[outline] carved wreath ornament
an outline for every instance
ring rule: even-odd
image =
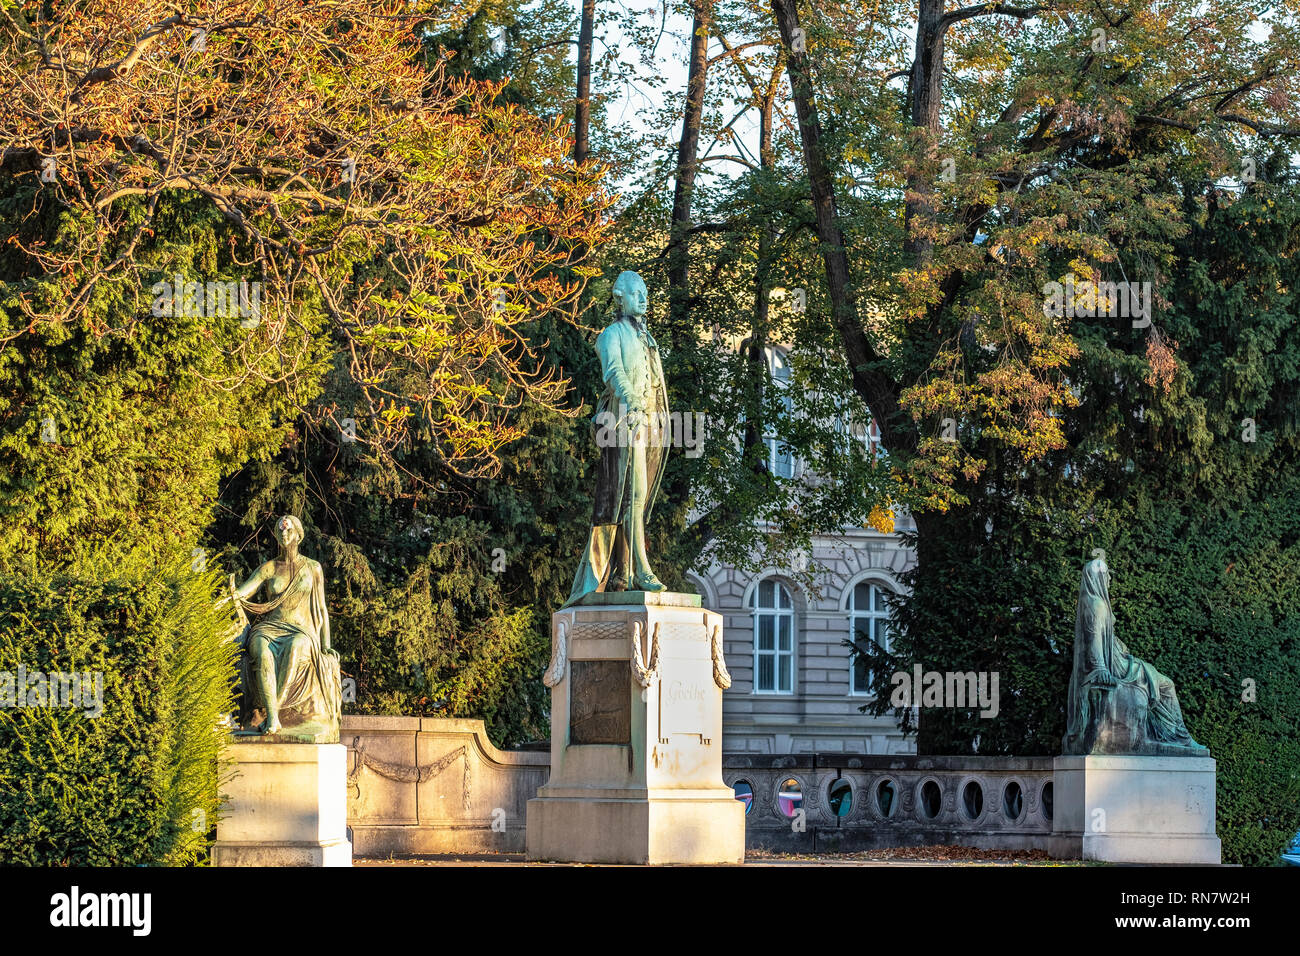
[[[631,645],[632,651],[631,664],[633,675],[640,687],[648,690],[660,676],[660,622],[655,622],[653,627],[649,665],[645,662],[642,650],[642,623],[636,620],[632,625]],[[567,661],[568,620],[562,619],[557,622],[552,640],[551,661],[542,678],[545,686],[552,688],[564,679]],[[721,625],[714,625],[710,638],[713,679],[718,687],[725,690],[731,686],[732,680],[725,663]]]
[[[553,687],[563,679],[565,671],[567,652],[566,644],[568,623],[566,619],[559,619],[552,643],[552,657],[550,665],[543,675],[543,684],[548,687]]]
[[[360,736],[354,736],[350,754],[351,765],[347,775],[347,782],[354,799],[360,799],[360,771],[365,768],[388,780],[399,783],[422,783],[438,776],[458,760],[463,761],[462,787],[462,809],[468,812],[471,808],[471,773],[469,749],[467,745],[462,745],[429,764],[415,765],[385,761],[366,752],[366,741]]]
[[[658,678],[660,673],[660,663],[659,622],[655,622],[652,634],[650,661],[648,666],[644,663],[641,642],[642,624],[638,621],[633,623],[631,664],[634,678],[643,689],[649,689]]]
[[[712,632],[711,641],[711,654],[714,680],[719,689],[726,690],[732,685],[732,679],[727,670],[724,657],[721,626],[715,625]]]

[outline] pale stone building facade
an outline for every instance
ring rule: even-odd
[[[903,593],[898,576],[915,562],[914,552],[904,544],[898,532],[916,529],[907,511],[896,509],[893,534],[857,526],[814,538],[809,567],[820,568],[816,594],[801,586],[788,568],[768,567],[755,575],[720,563],[687,577],[708,608],[724,615],[725,658],[734,682],[723,696],[723,744],[725,753],[786,754],[827,752],[880,755],[916,753],[914,738],[905,739],[892,716],[871,717],[858,709],[870,699],[861,686],[866,682],[862,665],[855,665],[846,642],[858,628],[875,640],[887,642],[885,592]],[[774,434],[765,435],[768,470],[775,478],[798,481],[813,478],[812,470]],[[797,415],[789,390],[794,387],[789,344],[766,348],[769,378],[778,390],[786,390],[786,415]],[[881,435],[874,422],[845,420],[827,423],[827,428],[851,428],[872,455],[881,453]],[[745,347],[736,340],[727,347]]]
[[[823,569],[816,578],[819,596],[800,586],[786,569],[768,567],[755,575],[719,563],[687,578],[702,596],[705,606],[724,615],[725,658],[734,682],[723,697],[723,746],[726,753],[794,754],[835,752],[877,755],[915,753],[914,737],[905,740],[892,716],[873,717],[858,710],[870,698],[860,686],[866,683],[862,665],[855,666],[846,643],[855,628],[887,642],[883,590],[901,593],[898,576],[915,562],[914,552],[903,544],[897,532],[911,529],[911,519],[905,512],[895,515],[895,533],[885,535],[873,529],[851,528],[838,535],[815,538],[811,562]]]

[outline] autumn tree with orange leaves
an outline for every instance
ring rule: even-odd
[[[597,163],[576,163],[565,117],[541,118],[495,83],[473,79],[429,38],[458,30],[477,6],[384,1],[0,2],[0,475],[0,566],[64,590],[99,587],[110,568],[124,594],[143,590],[133,575],[242,570],[265,558],[266,529],[276,514],[300,514],[308,532],[306,551],[326,564],[336,647],[359,694],[348,710],[483,716],[502,742],[545,732],[540,699],[520,678],[548,643],[517,587],[550,588],[570,571],[526,566],[512,541],[508,573],[497,573],[480,519],[487,488],[520,496],[500,521],[508,528],[523,507],[558,512],[529,526],[579,522],[572,489],[527,489],[578,468],[564,436],[583,427],[565,369],[551,354],[555,338],[582,339],[577,320],[611,203]],[[523,472],[538,451],[512,452],[542,438],[558,465]]]
[[[271,384],[303,376],[303,332],[317,313],[340,344],[338,357],[355,387],[356,405],[323,409],[337,423],[352,417],[356,441],[383,453],[404,440],[417,420],[435,432],[448,464],[465,473],[491,472],[498,448],[515,436],[500,413],[524,397],[556,406],[565,384],[543,371],[518,328],[541,315],[572,315],[587,275],[579,256],[600,237],[606,200],[590,167],[573,174],[566,130],[493,101],[499,87],[431,74],[420,63],[417,31],[455,17],[410,14],[408,4],[345,0],[330,3],[238,2],[126,3],[88,2],[6,4],[0,16],[0,138],[4,175],[28,190],[26,209],[7,223],[5,346],[22,350],[53,326],[83,327],[93,335],[133,336],[150,312],[154,283],[184,268],[142,255],[156,234],[165,203],[183,196],[205,204],[227,223],[225,275],[186,275],[199,280],[234,278],[260,283],[258,322],[230,343],[231,368],[211,381],[212,388],[233,388],[247,375]],[[35,230],[30,223],[56,210],[61,224],[56,236]],[[107,289],[118,305],[102,309]]]

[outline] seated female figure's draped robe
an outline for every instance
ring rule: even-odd
[[[1206,750],[1193,740],[1185,725],[1172,680],[1158,671],[1152,664],[1133,655],[1115,633],[1107,582],[1101,560],[1094,560],[1085,565],[1080,587],[1076,619],[1074,661],[1068,693],[1067,728],[1063,749],[1066,753],[1115,752],[1113,742],[1128,741],[1125,751],[1157,750],[1164,752],[1184,748],[1193,753]],[[1093,711],[1098,696],[1090,693],[1096,689],[1114,696],[1106,712],[1125,720],[1130,717],[1142,725],[1126,727],[1128,734],[1102,728],[1095,746],[1088,743],[1090,724],[1108,717]],[[1107,673],[1113,678],[1114,686],[1104,677]]]
[[[263,616],[250,625],[241,639],[244,649],[241,655],[241,687],[245,689],[241,705],[241,723],[246,727],[260,722],[265,717],[265,703],[259,699],[253,672],[258,663],[251,660],[248,651],[255,636],[263,636],[274,659],[274,673],[279,719],[284,733],[292,734],[295,729],[317,736],[332,730],[336,740],[341,712],[341,684],[338,658],[321,650],[320,630],[325,617],[322,590],[316,583],[318,564],[304,558],[291,583],[283,592],[264,604],[244,602],[245,609]],[[310,629],[285,618],[311,621]],[[297,613],[305,607],[307,614]]]

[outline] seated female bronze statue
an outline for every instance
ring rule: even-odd
[[[330,646],[330,622],[325,602],[323,569],[318,562],[297,553],[304,534],[301,522],[294,515],[279,518],[274,531],[280,548],[277,557],[260,567],[237,589],[231,575],[231,598],[239,609],[258,616],[240,632],[240,723],[244,734],[275,735],[282,739],[322,743],[338,741],[341,706],[341,688],[338,655]],[[250,600],[261,588],[268,600],[259,603]]]
[[[1068,693],[1067,731],[1062,743],[1064,754],[1116,754],[1208,756],[1208,750],[1194,741],[1185,726],[1173,681],[1144,660],[1133,655],[1115,633],[1108,587],[1111,576],[1103,558],[1097,558],[1084,565],[1077,606],[1073,670]]]

